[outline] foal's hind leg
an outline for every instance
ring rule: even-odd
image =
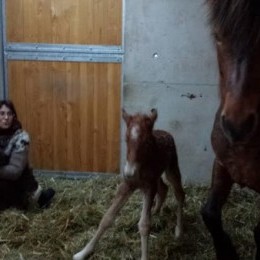
[[[233,183],[226,169],[215,161],[214,164],[212,180],[212,186],[206,204],[201,211],[204,222],[212,236],[215,248],[217,259],[222,260],[232,260],[239,259],[235,249],[232,243],[230,238],[223,229],[221,217],[221,212],[223,205],[226,201],[232,187]]]
[[[127,183],[123,181],[119,186],[117,192],[113,201],[112,204],[103,217],[96,232],[94,236],[86,246],[79,252],[73,256],[73,260],[82,260],[89,256],[93,252],[96,245],[101,237],[104,233],[112,224],[115,219],[116,216],[120,210],[134,191]]]
[[[185,197],[185,193],[183,189],[181,178],[180,170],[179,169],[178,164],[175,164],[174,167],[169,167],[166,171],[166,177],[167,179],[173,187],[174,192],[177,202],[177,224],[175,230],[175,238],[177,239],[181,237],[183,232],[183,208]]]
[[[161,177],[158,181],[157,188],[157,193],[155,199],[155,206],[153,210],[154,215],[155,214],[159,212],[166,198],[168,190],[168,187],[163,181]]]

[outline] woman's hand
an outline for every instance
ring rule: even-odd
[[[7,156],[1,149],[0,151],[0,166],[3,166],[8,164],[9,162],[9,156]]]

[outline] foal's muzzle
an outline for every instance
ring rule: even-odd
[[[126,161],[125,168],[124,166],[123,176],[128,179],[129,178],[131,178],[135,176],[138,171],[138,167],[139,168],[137,163],[134,163]]]
[[[227,138],[233,143],[246,141],[252,134],[253,133],[257,123],[257,118],[256,114],[251,113],[253,114],[249,114],[247,118],[241,122],[238,123],[231,120],[224,115],[221,116],[221,125],[224,133]]]

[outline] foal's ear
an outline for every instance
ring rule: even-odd
[[[158,115],[157,109],[153,108],[152,110],[151,108],[150,117],[153,122],[157,121],[156,120]]]

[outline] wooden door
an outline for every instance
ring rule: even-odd
[[[122,57],[122,1],[118,0],[9,0],[4,2],[6,30],[4,44],[6,64],[6,94],[15,104],[24,128],[31,134],[31,160],[34,168],[50,171],[95,172],[119,173],[120,145],[120,125]]]

